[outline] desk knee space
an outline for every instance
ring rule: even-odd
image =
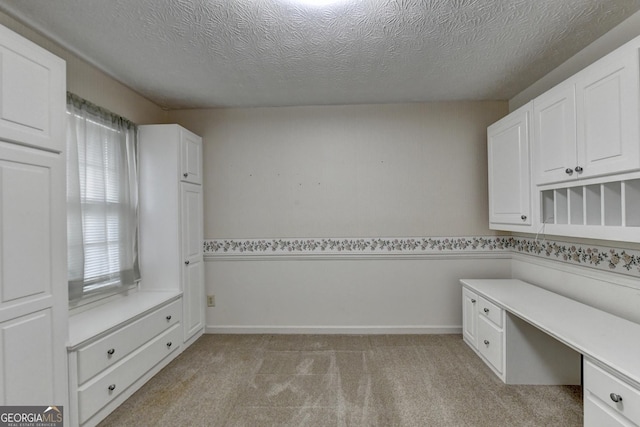
[[[581,383],[581,355],[546,333],[509,312],[490,300],[488,295],[481,294],[472,288],[463,287],[463,336],[465,341],[505,384],[556,385],[576,385]]]
[[[640,339],[640,325],[522,281],[509,279],[491,280],[461,280],[463,301],[463,338],[506,384],[548,384],[567,385],[584,383],[584,425],[588,427],[640,425]],[[584,365],[580,363],[584,355]]]

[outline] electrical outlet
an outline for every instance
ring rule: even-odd
[[[213,295],[208,295],[207,298],[207,306],[210,307],[215,307],[215,296]]]

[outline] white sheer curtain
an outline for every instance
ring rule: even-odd
[[[69,93],[67,99],[67,174],[69,298],[73,301],[93,293],[115,291],[122,287],[134,284],[140,277],[137,258],[137,210],[138,202],[136,156],[137,130],[134,124],[97,107]]]

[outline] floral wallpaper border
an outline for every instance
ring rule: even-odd
[[[486,237],[427,237],[405,238],[377,238],[259,239],[208,239],[204,241],[204,254],[206,258],[222,258],[230,256],[291,256],[344,255],[417,255],[478,254],[494,252],[509,252],[522,253],[552,260],[640,277],[640,251],[600,246],[594,246],[547,240],[539,241],[527,238],[515,237],[488,236]]]

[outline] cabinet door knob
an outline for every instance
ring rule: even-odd
[[[488,308],[484,308],[484,312],[487,313],[489,313],[490,310]]]
[[[623,400],[621,395],[615,393],[611,393],[610,396],[611,400],[616,403],[618,403],[622,401]]]
[[[116,385],[114,384],[112,384],[108,386],[108,390],[110,391],[114,391],[116,387]]]
[[[471,302],[475,304],[476,302],[476,300],[475,299],[471,299]]]
[[[189,265],[190,263],[191,262],[187,260],[186,262],[185,260],[185,265]]]
[[[169,321],[170,321],[172,317],[173,316],[169,315],[167,317],[166,315],[166,320]]]
[[[186,177],[184,178],[188,177],[188,173],[186,171],[184,174],[183,172],[183,177]]]
[[[107,353],[110,357],[111,356],[115,353],[115,350],[116,349],[112,348],[108,350]]]
[[[576,171],[574,172],[581,173],[583,172],[583,168],[580,166],[576,166],[574,170]]]
[[[169,348],[172,346],[172,342],[169,342],[165,345]]]
[[[565,171],[566,174],[571,175],[573,174],[573,169],[569,168],[568,167]]]
[[[490,343],[488,340],[484,340],[484,344],[487,345],[491,344]]]
[[[521,220],[525,221],[527,218],[527,216],[525,215],[521,215]]]

